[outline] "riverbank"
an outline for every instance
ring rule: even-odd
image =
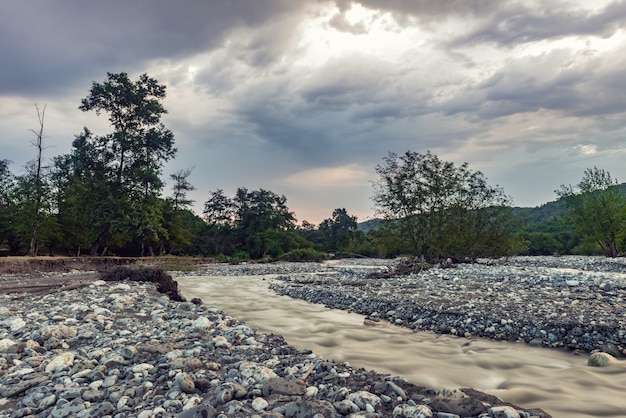
[[[309,350],[298,350],[286,344],[281,336],[259,333],[217,308],[186,302],[175,302],[156,292],[153,284],[132,282],[114,283],[96,281],[91,284],[71,290],[55,292],[39,297],[23,294],[0,295],[0,417],[48,416],[57,417],[85,417],[98,416],[131,417],[218,416],[225,417],[258,416],[264,417],[353,416],[383,417],[388,416],[444,416],[448,417],[503,416],[550,417],[544,411],[523,409],[472,389],[438,391],[414,385],[401,378],[362,369],[320,358]]]

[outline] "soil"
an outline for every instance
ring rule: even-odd
[[[0,294],[25,293],[35,295],[43,295],[58,291],[69,290],[88,285],[99,278],[101,273],[122,266],[160,267],[166,270],[175,270],[192,267],[197,264],[210,262],[205,259],[178,259],[170,257],[148,257],[144,258],[108,257],[0,257]],[[169,268],[174,264],[176,268]]]

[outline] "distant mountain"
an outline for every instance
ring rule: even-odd
[[[382,221],[382,219],[376,218],[365,221],[357,223],[357,230],[364,231],[362,232],[367,233],[368,231],[377,229],[380,225]]]

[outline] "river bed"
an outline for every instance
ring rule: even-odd
[[[402,376],[412,383],[437,389],[449,387],[471,387],[499,397],[506,401],[530,408],[541,408],[555,417],[626,417],[626,401],[622,395],[626,384],[626,366],[622,360],[603,368],[587,367],[587,355],[534,347],[523,344],[470,337],[464,338],[427,332],[417,332],[382,321],[375,326],[364,326],[364,316],[278,295],[268,288],[277,275],[266,274],[252,275],[248,273],[241,276],[185,276],[177,278],[181,293],[188,299],[199,297],[208,305],[213,305],[262,332],[282,335],[288,343],[297,348],[310,348],[321,357],[349,363],[354,366]]]

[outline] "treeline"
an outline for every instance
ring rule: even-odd
[[[163,165],[175,157],[174,134],[161,123],[166,88],[145,74],[132,82],[126,73],[109,74],[103,83],[94,83],[78,108],[108,116],[112,132],[99,136],[86,127],[75,137],[70,153],[45,161],[41,153],[47,146],[44,140],[45,108],[37,108],[39,127],[33,130],[36,156],[19,176],[11,172],[9,160],[0,159],[0,254],[25,255],[103,255],[138,256],[163,254],[218,257],[225,260],[270,259],[321,260],[329,254],[350,256],[387,257],[414,255],[430,262],[442,259],[473,260],[479,257],[497,257],[518,254],[564,254],[569,253],[619,255],[625,250],[626,205],[623,192],[609,173],[595,167],[586,171],[581,182],[575,186],[562,186],[557,192],[558,202],[533,209],[514,208],[502,188],[490,186],[481,172],[440,160],[435,154],[410,152],[400,155],[390,153],[376,169],[379,179],[374,185],[373,200],[381,219],[371,223],[368,229],[359,228],[358,220],[344,208],[337,208],[319,225],[297,221],[285,198],[269,190],[240,188],[230,197],[220,189],[209,193],[201,215],[193,213],[188,195],[195,188],[189,181],[191,168],[168,175],[172,191],[171,196],[163,196]]]

